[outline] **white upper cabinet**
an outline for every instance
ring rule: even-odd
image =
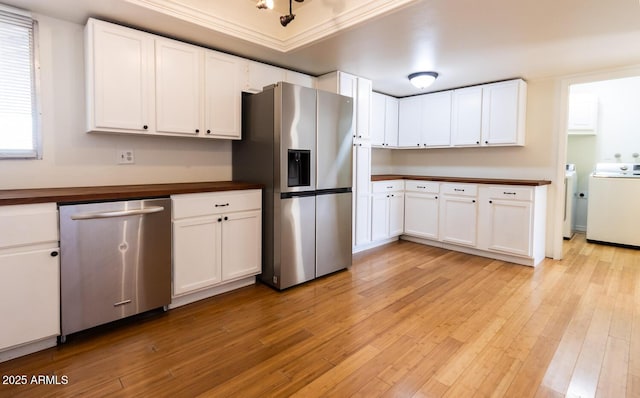
[[[141,133],[155,130],[154,117],[155,108],[154,67],[154,41],[151,35],[105,22],[89,19],[85,31],[85,52],[87,115],[87,131],[104,131]]]
[[[287,70],[285,72],[285,81],[289,83],[294,84],[305,87],[311,88],[315,88],[316,84],[315,78],[311,76],[301,73],[293,71]]]
[[[241,77],[241,62],[235,57],[213,51],[205,51],[205,58],[204,67],[205,71],[204,115],[204,133],[206,137],[241,139],[241,102],[242,96],[240,87]]]
[[[474,86],[453,91],[452,128],[451,138],[453,146],[479,146],[481,142],[482,120],[482,86]]]
[[[156,87],[156,131],[164,133],[169,133],[197,135],[202,127],[201,113],[202,109],[201,105],[203,50],[197,47],[169,39],[155,39]]]
[[[525,135],[526,109],[526,84],[522,79],[509,81],[485,85],[483,86],[482,117],[482,145],[524,145]]]
[[[397,147],[398,143],[398,99],[378,93],[372,93],[371,108],[371,120],[370,133],[372,146],[385,147]]]
[[[285,79],[285,71],[284,69],[254,61],[248,61],[247,80],[243,88],[243,91],[254,93],[262,92],[264,87],[286,80]]]
[[[398,147],[413,148],[417,148],[421,146],[422,110],[422,100],[420,96],[415,96],[413,97],[403,98],[399,100],[399,120],[398,143]]]
[[[448,147],[451,143],[451,120],[452,94],[451,90],[438,93],[429,94],[422,96],[422,141],[426,147]]]
[[[337,71],[321,76],[317,79],[317,89],[329,91],[354,98],[354,138],[358,140],[362,139],[366,140],[370,139],[370,124],[371,112],[372,90],[372,84],[371,80],[356,76],[341,71]]]

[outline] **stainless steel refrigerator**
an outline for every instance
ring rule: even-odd
[[[256,94],[243,96],[243,140],[233,142],[233,179],[259,182],[265,185],[263,200],[263,264],[261,280],[277,289],[284,289],[351,266],[352,231],[352,150],[353,108],[351,98],[327,92],[281,82]]]

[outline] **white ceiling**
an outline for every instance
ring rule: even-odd
[[[11,5],[82,24],[91,16],[166,35],[253,59],[315,75],[340,70],[372,79],[374,90],[399,97],[420,93],[408,83],[406,76],[414,71],[433,70],[441,74],[429,92],[516,77],[535,79],[630,65],[640,64],[640,5],[638,0],[373,0],[364,3],[379,3],[388,8],[381,14],[370,13],[347,24],[340,20],[348,5],[361,0],[309,0],[309,4],[293,2],[294,21],[286,28],[281,27],[278,20],[280,8],[260,14],[259,28],[251,28],[249,17],[242,29],[258,31],[288,44],[318,25],[306,9],[330,8],[335,16],[333,30],[323,30],[327,37],[281,47],[259,45],[237,37],[233,29],[219,31],[219,25],[235,22],[216,8],[236,4],[254,9],[252,0],[0,0]],[[171,11],[173,3],[201,10],[200,15],[213,15],[222,22],[207,25],[206,18],[194,22],[187,13],[180,16]]]

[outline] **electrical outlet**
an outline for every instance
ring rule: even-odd
[[[134,164],[135,162],[134,153],[133,149],[126,149],[124,150],[118,150],[117,155],[117,163],[120,164]]]

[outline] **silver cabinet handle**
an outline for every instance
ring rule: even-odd
[[[126,300],[125,300],[118,302],[114,303],[113,306],[115,307],[120,306],[131,303],[133,301],[130,299]]]
[[[79,220],[98,219],[107,218],[122,217],[134,215],[139,215],[155,213],[160,212],[165,210],[165,208],[161,206],[153,206],[151,207],[138,209],[126,210],[115,211],[97,212],[76,214],[71,216],[71,220]]]

